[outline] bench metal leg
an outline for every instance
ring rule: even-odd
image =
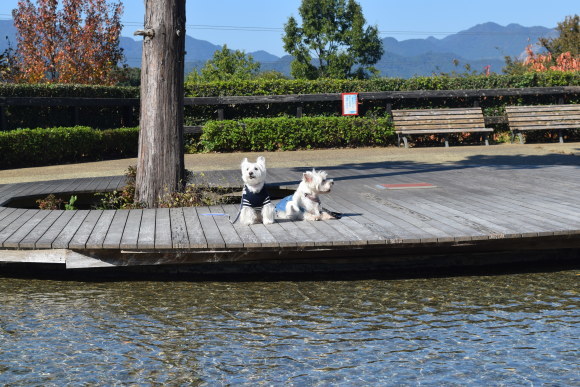
[[[518,132],[518,135],[520,144],[524,144],[523,132],[522,134],[522,132]]]
[[[403,136],[402,138],[404,143],[404,147],[407,148],[408,148],[408,140],[406,136]]]
[[[449,147],[449,137],[448,135],[444,135],[445,147]]]
[[[560,143],[564,143],[564,142],[562,134],[562,130],[558,130],[559,137],[559,141]]]
[[[487,134],[483,134],[484,142],[486,146],[490,146],[489,145],[488,135]]]

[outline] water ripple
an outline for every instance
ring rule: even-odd
[[[0,279],[0,384],[5,385],[94,385],[161,384],[225,385],[283,384],[298,385],[408,384],[513,385],[529,384],[578,385],[578,314],[577,271],[554,273],[380,281],[194,283],[130,282],[90,283]]]

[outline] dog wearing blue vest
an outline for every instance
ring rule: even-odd
[[[276,217],[281,219],[304,220],[311,220],[315,221],[322,220],[335,219],[336,216],[326,211],[322,207],[319,195],[330,192],[334,183],[332,179],[328,179],[327,173],[323,171],[318,171],[314,170],[303,173],[302,179],[295,193],[282,199],[276,206]]]
[[[242,179],[245,183],[242,194],[242,200],[240,214],[240,222],[245,225],[255,224],[257,223],[270,224],[274,223],[275,207],[270,201],[269,195],[265,186],[265,182],[267,173],[266,168],[265,157],[259,156],[255,164],[250,162],[245,157],[241,164]]]

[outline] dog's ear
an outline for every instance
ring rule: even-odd
[[[311,172],[307,172],[303,173],[303,180],[308,183],[312,182],[312,180],[313,176]]]
[[[261,156],[257,158],[257,164],[262,165],[260,166],[265,167],[265,163],[266,163],[265,157]]]
[[[248,159],[246,158],[244,158],[241,163],[240,166],[243,168],[244,165],[248,163]]]

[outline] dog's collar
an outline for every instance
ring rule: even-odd
[[[320,199],[315,195],[311,193],[304,193],[304,197],[316,203],[320,203]]]

